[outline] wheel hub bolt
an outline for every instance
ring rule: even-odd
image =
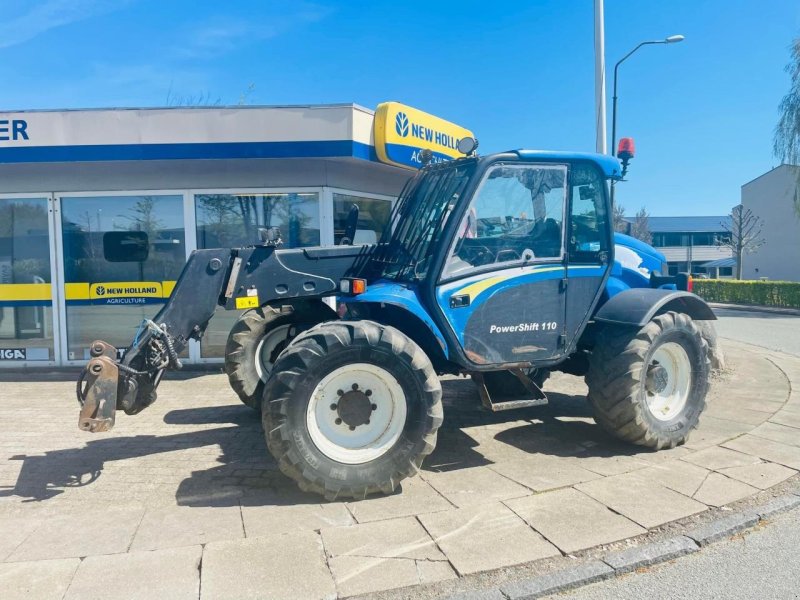
[[[342,423],[342,419],[340,418],[335,419],[335,425],[341,425]]]
[[[357,383],[353,383],[352,386],[351,385],[353,391],[355,391],[359,389],[359,387]]]
[[[372,405],[371,403],[371,410],[373,411],[377,410],[377,405],[373,403]]]
[[[330,410],[337,410],[338,406],[338,405],[334,403],[330,405]]]
[[[356,427],[352,425],[350,426],[349,427],[350,431],[354,431],[356,428]]]
[[[372,395],[372,391],[369,389],[368,388],[365,392],[366,397],[367,396],[371,396]]]
[[[342,396],[344,394],[343,390],[339,389],[341,390],[337,390],[337,394],[338,396]]]

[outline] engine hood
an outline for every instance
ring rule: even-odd
[[[634,268],[644,274],[644,272],[661,271],[666,260],[664,255],[651,246],[637,239],[627,235],[615,232],[614,236],[614,240],[616,248],[616,260],[622,263],[624,267]],[[632,253],[638,256],[638,264],[634,266],[625,264],[628,258],[633,258]]]

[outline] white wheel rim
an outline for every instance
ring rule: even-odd
[[[684,409],[689,395],[692,377],[692,368],[688,354],[680,344],[673,342],[668,342],[658,347],[652,355],[648,370],[654,366],[664,367],[663,377],[656,389],[646,385],[647,406],[653,417],[661,421],[668,421],[674,418]]]
[[[336,369],[322,379],[312,393],[307,410],[307,429],[314,444],[328,458],[344,464],[361,464],[375,460],[390,450],[399,439],[405,426],[407,411],[406,398],[401,386],[392,374],[380,367],[367,363],[355,363]],[[339,404],[343,393],[354,392],[350,396],[363,410],[369,410],[367,423],[358,424],[353,430],[341,416]]]
[[[273,364],[270,359],[278,345],[285,341],[289,332],[291,325],[281,325],[269,331],[261,340],[256,348],[255,359],[255,367],[258,375],[262,382],[266,382],[272,372]]]

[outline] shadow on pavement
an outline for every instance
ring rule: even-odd
[[[106,474],[102,490],[123,502],[127,491],[154,484],[169,495],[173,492],[179,506],[218,506],[320,503],[320,497],[298,491],[296,484],[282,474],[266,449],[259,415],[243,405],[174,409],[165,415],[164,422],[171,426],[225,424],[219,427],[167,435],[139,435],[90,439],[84,447],[50,451],[40,455],[17,455],[10,459],[24,461],[14,488],[0,489],[0,497],[21,497],[23,502],[44,502],[76,488],[97,485],[107,466],[114,465],[113,473]],[[479,443],[464,429],[476,427],[494,441],[531,453],[560,456],[612,456],[639,453],[643,450],[618,443],[588,419],[591,414],[584,397],[550,393],[551,402],[548,406],[491,414],[481,408],[474,388],[469,380],[445,381],[445,421],[439,432],[437,448],[423,465],[426,470],[449,471],[490,464],[494,462],[481,453]],[[186,469],[209,463],[179,481]],[[215,447],[219,451],[188,453],[182,451]],[[501,424],[511,422],[506,429]]]

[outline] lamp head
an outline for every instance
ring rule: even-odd
[[[664,43],[670,44],[675,43],[681,42],[686,38],[682,35],[678,34],[679,35],[671,35],[664,39]]]

